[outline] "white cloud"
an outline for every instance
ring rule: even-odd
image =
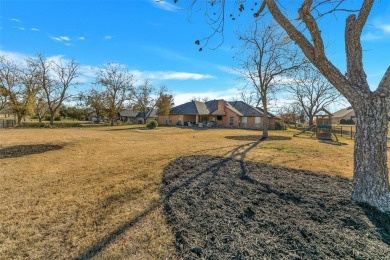
[[[11,21],[20,23],[21,21],[21,20],[14,18],[10,18],[12,19],[8,19]]]
[[[156,7],[166,11],[173,12],[174,12],[178,10],[178,7],[174,5],[169,3],[165,0],[150,0],[151,3]]]
[[[16,52],[12,52],[6,51],[0,49],[0,55],[7,57],[7,58],[12,60],[18,64],[25,64],[25,60],[29,57],[27,55],[20,53]]]
[[[372,25],[362,37],[362,40],[369,41],[379,40],[390,36],[390,21],[388,16],[378,16],[372,20]]]
[[[174,100],[175,106],[178,105],[188,102],[194,98],[207,98],[208,100],[219,99],[223,99],[227,101],[239,100],[239,89],[237,88],[230,88],[222,91],[194,92],[179,92],[173,93],[174,95]]]
[[[34,31],[40,31],[40,30],[36,28],[32,28],[29,30]]]
[[[187,72],[156,72],[154,73],[156,77],[161,79],[164,80],[201,80],[211,78],[213,78],[214,77],[208,74],[189,73]]]
[[[14,28],[21,30],[25,30],[25,28],[24,27],[20,27],[14,26]]]
[[[60,36],[59,38],[64,41],[70,41],[70,38],[67,36]]]
[[[215,65],[216,68],[221,71],[234,75],[239,75],[240,77],[241,73],[237,70],[235,70],[231,67],[224,66],[222,65]]]
[[[163,80],[201,80],[213,78],[214,77],[208,74],[203,74],[186,72],[164,71],[146,71],[132,70],[130,71],[134,78],[137,82],[142,82],[146,80],[158,80],[156,81]]]
[[[82,41],[86,39],[85,37],[81,36],[77,38],[79,39],[78,40]]]
[[[390,24],[383,24],[378,27],[385,33],[390,34]]]
[[[104,40],[111,40],[112,38],[113,37],[109,35],[105,35],[107,36],[104,36]]]
[[[382,36],[377,33],[376,33],[369,32],[365,34],[360,38],[364,41],[368,41],[377,40],[382,38]]]
[[[58,36],[60,37],[49,36],[52,40],[60,42],[65,41],[70,41],[70,38],[67,36]]]
[[[48,36],[53,40],[61,42],[62,40],[62,39],[58,37]]]

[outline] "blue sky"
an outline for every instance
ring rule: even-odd
[[[179,1],[179,5],[174,5],[172,0],[157,2],[153,0],[70,0],[66,1],[54,0],[29,1],[15,0],[0,0],[0,54],[5,54],[17,59],[42,53],[49,57],[74,58],[82,67],[87,76],[91,76],[90,67],[100,67],[109,62],[116,62],[127,66],[138,81],[150,79],[154,86],[166,85],[175,96],[175,103],[180,104],[187,101],[192,97],[202,97],[231,99],[238,98],[238,90],[243,83],[237,80],[237,75],[232,69],[236,63],[233,57],[236,53],[238,43],[234,32],[239,28],[244,28],[253,18],[248,7],[234,22],[227,19],[223,44],[215,50],[210,49],[221,43],[221,37],[215,36],[207,47],[200,53],[194,41],[209,35],[210,29],[205,22],[203,13],[196,8],[191,11],[179,9],[190,1]],[[390,1],[378,1],[374,7],[363,35],[364,61],[370,85],[375,89],[384,72],[390,64]],[[331,60],[343,71],[345,66],[345,55],[343,43],[344,17],[340,15],[323,18],[320,23],[324,25],[323,34]],[[227,4],[237,10],[233,0]]]

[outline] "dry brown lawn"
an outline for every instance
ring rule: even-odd
[[[61,149],[17,157],[0,159],[0,259],[54,259],[85,258],[93,256],[99,259],[123,258],[128,259],[161,259],[172,258],[175,252],[173,235],[166,224],[160,202],[160,192],[162,173],[167,164],[180,156],[195,155],[231,156],[241,159],[306,170],[350,178],[352,174],[353,160],[353,140],[341,139],[342,145],[323,143],[305,136],[291,138],[294,132],[286,131],[270,131],[271,139],[257,144],[256,139],[259,131],[233,129],[214,129],[202,130],[171,128],[162,127],[155,130],[146,130],[134,129],[128,126],[110,127],[62,129],[0,129],[0,149],[21,145],[35,145],[39,144],[62,145]]]

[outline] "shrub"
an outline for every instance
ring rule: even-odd
[[[356,123],[351,119],[345,120],[347,119],[341,119],[340,122],[340,124],[353,125]]]
[[[285,130],[286,128],[286,124],[285,126],[284,122],[276,121],[275,124],[275,130]]]
[[[16,127],[23,128],[66,128],[77,127],[81,127],[83,126],[79,123],[57,123],[52,126],[51,125],[47,123],[29,122],[24,122],[20,125]]]
[[[147,123],[146,127],[150,129],[154,129],[158,126],[158,122],[155,120],[150,121],[149,123]]]

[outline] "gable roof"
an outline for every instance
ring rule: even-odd
[[[205,102],[207,108],[210,112],[210,114],[211,114],[217,110],[218,108],[218,100],[214,100],[216,99]]]
[[[125,109],[127,110],[124,110],[119,113],[121,115],[119,116],[126,117],[137,117],[137,116],[139,112],[129,109]]]
[[[139,117],[143,118],[145,113],[145,112],[141,112],[135,111],[131,109],[127,109],[122,111],[118,114],[123,117],[130,117],[134,118]],[[157,117],[157,111],[155,108],[154,110],[148,109],[146,112],[147,116],[148,114],[148,117]]]
[[[338,111],[333,114],[333,117],[339,118],[343,117],[352,112],[354,112],[353,108],[352,107],[348,107],[343,109],[342,109]]]
[[[275,118],[279,119],[277,116],[269,111],[267,111],[268,117],[271,118]],[[261,112],[262,116],[264,116],[264,112],[263,108],[259,107],[256,107],[256,109],[257,109]]]
[[[218,102],[222,100],[212,100],[205,102],[195,101],[191,101],[175,107],[171,109],[170,114],[181,115],[212,115],[210,114],[216,115],[218,114],[213,113],[218,110]],[[263,117],[263,109],[258,107],[254,107],[242,101],[230,101],[225,103],[225,107],[235,113],[239,116],[250,117]],[[268,112],[268,118],[278,118],[272,113]]]
[[[146,112],[147,117],[152,117],[150,118],[158,117],[157,115],[157,111],[156,109],[150,110],[152,109],[149,109],[145,112],[139,112],[136,117],[141,117],[143,118]]]
[[[263,116],[263,113],[261,111],[254,107],[242,101],[232,101],[228,103],[232,106],[242,114],[242,116],[249,117],[258,117]]]
[[[171,109],[170,114],[181,114],[186,115],[184,114],[191,115],[208,115],[210,112],[207,107],[205,103],[198,101],[191,101],[175,107]]]

